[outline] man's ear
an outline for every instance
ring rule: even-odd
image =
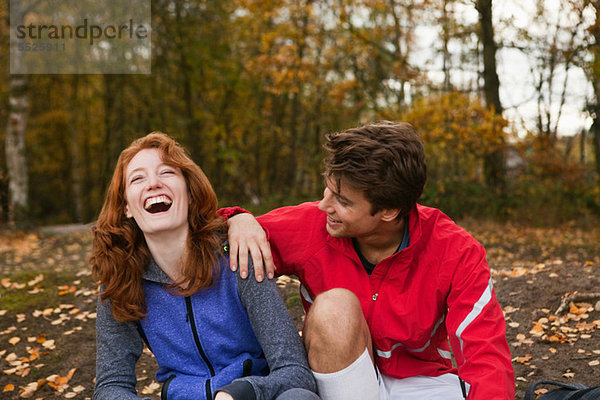
[[[388,222],[393,221],[397,218],[400,213],[401,209],[385,209],[381,211],[381,218],[384,222]]]
[[[125,206],[125,214],[127,218],[132,218],[132,215],[129,210],[127,203]]]

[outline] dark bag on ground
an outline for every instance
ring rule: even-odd
[[[600,386],[592,387],[579,383],[568,384],[549,380],[543,380],[535,383],[528,387],[525,395],[524,400],[535,400],[535,391],[539,386],[546,385],[558,386],[558,388],[549,391],[541,395],[537,400],[600,400]]]

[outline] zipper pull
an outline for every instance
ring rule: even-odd
[[[378,293],[376,293],[372,296],[372,300],[375,301],[376,301],[378,297]]]

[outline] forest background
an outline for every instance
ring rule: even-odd
[[[594,225],[600,212],[600,2],[592,0],[531,1],[531,21],[518,27],[510,17],[494,15],[498,5],[489,0],[234,0],[152,1],[152,73],[148,75],[9,75],[9,0],[0,2],[0,203],[0,224],[11,226],[91,222],[97,217],[117,155],[132,140],[156,129],[176,137],[207,173],[223,205],[243,205],[257,214],[279,205],[319,198],[322,192],[322,144],[325,134],[379,119],[408,121],[417,127],[426,144],[429,178],[421,203],[441,208],[453,218],[474,217],[548,226],[569,221]],[[501,103],[496,53],[504,48],[519,52],[532,60],[528,66],[508,66],[533,83],[528,101],[535,105],[534,115],[515,117],[515,108]],[[581,114],[591,122],[566,136],[560,131],[574,86],[568,75],[576,72],[583,77]],[[418,35],[425,30],[434,37],[425,60]],[[463,18],[469,10],[476,20]]]

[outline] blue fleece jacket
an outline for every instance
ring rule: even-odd
[[[159,365],[156,377],[163,385],[161,399],[177,400],[192,399],[212,399],[217,390],[227,391],[237,400],[253,399],[268,400],[295,386],[315,391],[315,384],[306,360],[306,356],[298,335],[273,281],[256,282],[253,278],[242,280],[228,269],[228,257],[221,257],[219,277],[211,287],[200,290],[190,297],[177,296],[165,285],[172,282],[152,260],[144,276],[144,290],[148,315],[138,324],[131,322],[120,323],[113,319],[110,303],[99,300],[97,326],[97,368],[94,400],[138,399],[135,389],[135,364],[140,355],[145,340],[153,352]]]

